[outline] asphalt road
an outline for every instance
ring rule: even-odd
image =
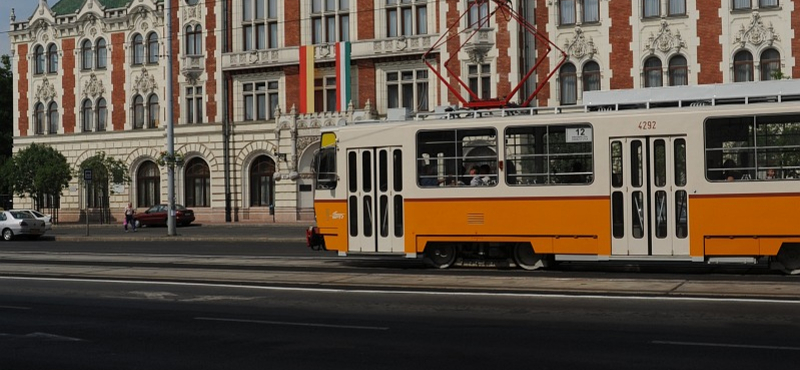
[[[718,300],[633,299],[625,298],[391,293],[277,289],[254,287],[187,285],[137,282],[63,281],[0,278],[0,368],[17,370],[36,369],[429,369],[726,369],[795,369],[800,352],[796,336],[800,327],[797,302]]]

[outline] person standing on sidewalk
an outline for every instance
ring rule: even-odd
[[[128,226],[130,225],[135,233],[136,231],[136,227],[134,218],[135,210],[132,206],[132,203],[129,202],[124,211],[125,221],[124,225],[125,229],[125,232],[128,232]]]

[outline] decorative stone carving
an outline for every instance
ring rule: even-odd
[[[474,64],[481,64],[484,62],[486,55],[494,48],[494,44],[491,40],[491,29],[481,29],[476,31],[471,40],[465,44],[464,50],[468,55],[470,62]]]
[[[766,43],[769,47],[776,41],[780,41],[780,37],[775,32],[772,22],[770,22],[769,27],[765,27],[759,13],[755,10],[751,17],[749,27],[742,24],[738,33],[734,38],[734,43],[743,47],[748,43],[757,46]]]
[[[41,85],[36,89],[35,98],[41,102],[46,102],[52,100],[56,95],[55,87],[51,84],[47,78],[44,78]]]
[[[304,136],[298,138],[296,144],[296,151],[297,153],[301,153],[310,145],[320,139],[316,136]]]
[[[91,73],[88,81],[84,85],[83,90],[84,96],[90,96],[94,98],[98,96],[102,96],[105,92],[105,89],[102,80],[99,80],[95,74]]]
[[[670,52],[674,48],[675,52],[679,52],[681,48],[685,48],[686,44],[682,39],[679,31],[676,31],[674,36],[666,20],[662,20],[658,34],[651,33],[645,46],[645,51],[649,51],[652,55],[656,50],[666,53]]]
[[[575,29],[575,35],[572,41],[567,40],[564,44],[564,49],[566,53],[577,59],[580,59],[587,55],[590,60],[597,51],[597,50],[591,37],[587,39],[581,27],[577,26]]]
[[[137,77],[136,77],[134,82],[133,87],[134,92],[139,93],[149,93],[157,89],[157,84],[154,76],[150,75],[146,68],[142,68],[142,73]]]

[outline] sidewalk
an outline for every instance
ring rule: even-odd
[[[98,224],[83,225],[79,224],[65,224],[53,225],[52,230],[48,231],[42,236],[42,240],[69,241],[159,241],[168,240],[191,241],[264,242],[270,241],[305,242],[305,231],[311,224],[305,223],[260,224],[225,223],[221,224],[195,224],[176,228],[177,236],[169,236],[167,227],[140,227],[134,232],[129,226],[129,232],[125,231],[122,225]]]

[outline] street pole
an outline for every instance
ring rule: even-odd
[[[165,47],[164,47],[166,59],[166,113],[167,135],[167,157],[169,160],[167,164],[168,178],[168,216],[167,220],[168,236],[176,236],[176,220],[175,201],[174,178],[174,172],[176,164],[174,149],[173,115],[172,78],[172,47],[171,43],[172,37],[172,33],[171,0],[164,0],[165,8],[164,14],[166,18],[165,22],[166,30]]]

